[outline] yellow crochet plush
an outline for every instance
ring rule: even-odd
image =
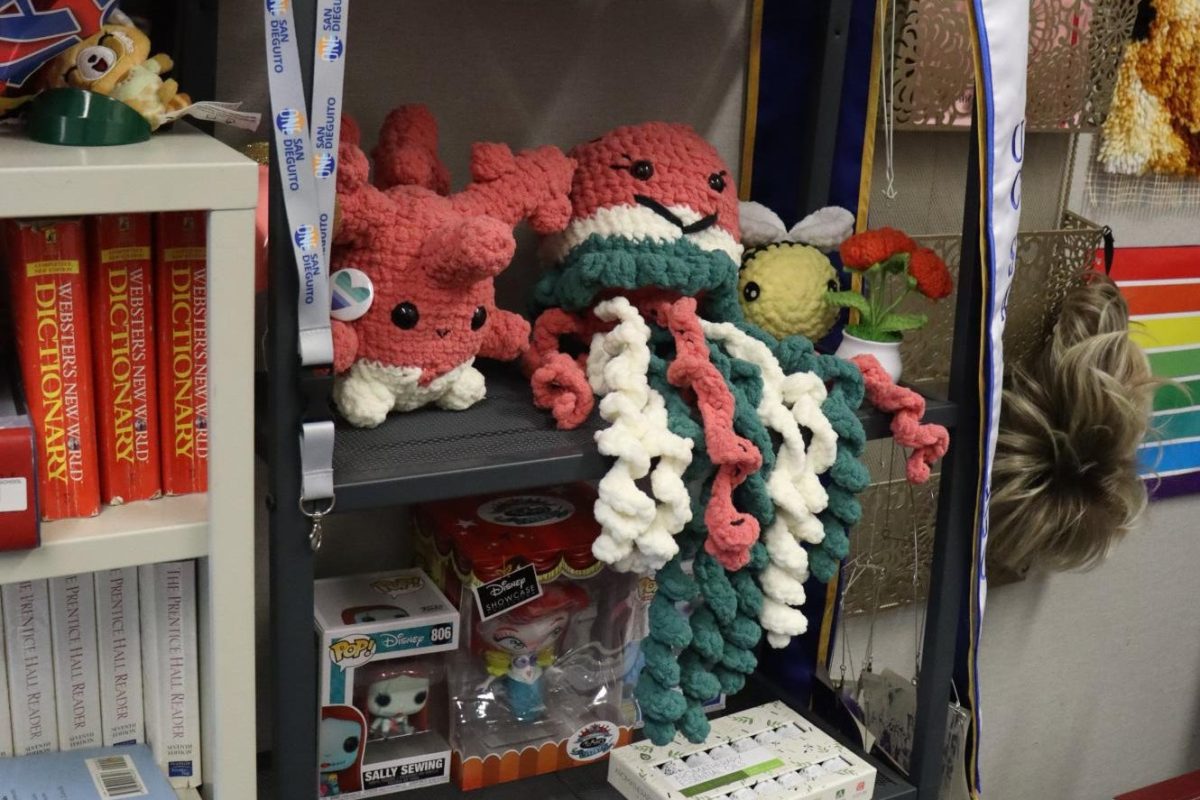
[[[744,314],[748,320],[779,339],[800,333],[812,341],[819,340],[830,330],[837,318],[838,308],[826,302],[826,292],[838,290],[837,273],[829,259],[819,250],[812,246],[790,242],[777,242],[749,251],[744,258],[739,275],[739,297]]]

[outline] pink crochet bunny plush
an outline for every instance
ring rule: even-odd
[[[484,378],[472,364],[477,356],[503,360],[517,359],[528,346],[529,325],[521,316],[495,308],[493,278],[510,264],[515,248],[513,226],[525,219],[539,235],[563,230],[572,212],[568,197],[575,163],[552,146],[515,154],[504,144],[475,143],[471,163],[472,183],[459,193],[448,195],[449,175],[437,156],[437,129],[433,117],[424,106],[406,106],[393,110],[385,121],[375,153],[375,186],[368,181],[369,164],[359,145],[358,125],[343,117],[337,183],[338,217],[332,259],[333,271],[353,267],[368,276],[374,291],[366,314],[350,322],[334,320],[335,403],[351,425],[377,427],[391,410],[408,411],[431,403],[445,409],[463,410],[485,397]]]

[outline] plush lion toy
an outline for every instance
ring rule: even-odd
[[[333,320],[336,380],[333,399],[346,420],[359,427],[377,427],[391,410],[408,411],[429,404],[452,410],[465,409],[485,397],[484,377],[472,364],[477,356],[505,360],[517,359],[528,346],[529,325],[521,316],[495,307],[493,278],[510,264],[515,250],[513,227],[524,219],[541,235],[561,231],[570,218],[569,192],[575,163],[552,146],[515,154],[506,145],[478,143],[472,148],[472,182],[463,191],[447,196],[449,176],[438,158],[436,122],[424,106],[407,106],[393,110],[385,120],[375,152],[375,186],[368,181],[369,166],[355,122],[343,116],[337,180],[338,219],[331,260],[335,285],[341,270],[355,270],[369,281],[371,297],[366,313],[351,321]]]
[[[1140,175],[1148,172],[1200,176],[1200,3],[1195,0],[1155,0],[1144,5],[1135,30],[1135,40],[1126,49],[1119,71],[1111,108],[1103,129],[1104,136],[1099,156],[1107,171],[1120,174]]]
[[[150,39],[137,28],[128,25],[108,24],[95,34],[81,41],[56,57],[44,67],[40,77],[41,88],[77,87],[111,97],[133,107],[155,130],[167,121],[167,115],[191,105],[190,96],[179,92],[177,81],[161,77],[175,66],[170,57],[160,53],[150,58]]]

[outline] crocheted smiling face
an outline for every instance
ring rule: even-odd
[[[558,262],[568,252],[594,234],[622,236],[633,240],[663,243],[685,240],[706,251],[725,251],[736,264],[741,254],[738,208],[734,176],[716,150],[687,125],[655,122],[619,128],[571,150],[570,154],[578,163],[571,191],[572,220],[566,232],[550,239],[542,253],[548,262]]]

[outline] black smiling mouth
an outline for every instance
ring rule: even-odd
[[[713,226],[718,221],[718,213],[711,213],[690,224],[684,224],[682,220],[666,207],[657,201],[644,195],[638,194],[633,197],[637,203],[650,209],[656,214],[679,228],[685,234],[697,233]]]

